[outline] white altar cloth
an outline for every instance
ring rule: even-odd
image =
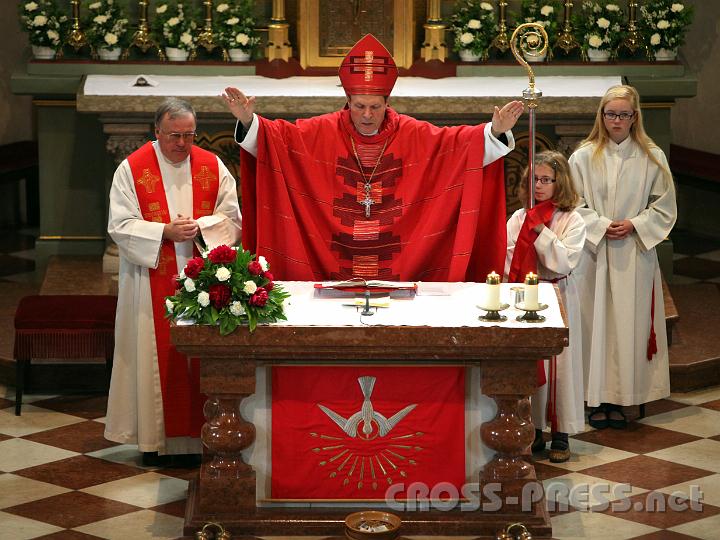
[[[311,282],[279,282],[291,295],[286,304],[287,321],[279,321],[279,325],[304,326],[421,326],[444,327],[477,327],[484,326],[527,327],[528,323],[516,321],[516,317],[525,313],[513,306],[513,292],[510,288],[519,284],[501,283],[500,301],[511,306],[501,313],[508,317],[505,322],[482,322],[478,317],[486,312],[478,307],[484,297],[485,283],[430,283],[418,282],[417,295],[391,299],[388,308],[378,308],[373,316],[361,316],[358,308],[347,304],[355,300],[352,296],[341,298],[322,292],[318,295]],[[549,306],[539,313],[547,319],[541,323],[532,323],[532,327],[564,327],[562,317],[553,285],[549,283],[539,283],[538,301]]]
[[[248,95],[256,96],[309,97],[345,97],[337,76],[321,77],[294,77],[283,79],[275,79],[259,76],[169,76],[161,75],[143,76],[158,84],[154,86],[132,86],[140,75],[87,75],[82,93],[88,96],[219,96],[226,86],[236,86]],[[399,77],[393,92],[393,97],[474,97],[497,96],[516,97],[520,89],[528,87],[527,76],[514,77],[452,77],[440,79],[431,79],[416,77]],[[537,76],[536,87],[542,91],[544,97],[602,97],[610,86],[621,84],[621,76]]]

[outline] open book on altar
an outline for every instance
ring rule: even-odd
[[[405,294],[414,294],[417,290],[417,283],[413,282],[407,282],[376,280],[367,280],[360,278],[351,278],[351,279],[340,281],[331,281],[316,283],[314,286],[317,292],[332,291],[347,293],[361,293],[370,292],[371,294],[380,293],[388,294],[401,292]]]

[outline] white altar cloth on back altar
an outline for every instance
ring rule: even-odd
[[[339,78],[335,76],[323,77],[294,77],[283,79],[275,79],[259,76],[176,76],[160,75],[144,76],[157,85],[153,86],[133,86],[139,75],[87,75],[82,93],[87,96],[218,96],[227,86],[237,86],[247,95],[258,96],[317,97],[344,97],[344,91],[339,85]],[[451,77],[440,79],[430,79],[418,77],[400,77],[393,90],[392,97],[473,97],[496,96],[518,97],[520,90],[528,86],[527,76],[517,77]],[[544,97],[602,97],[608,88],[622,82],[620,76],[538,76],[536,80],[537,88],[542,90]]]

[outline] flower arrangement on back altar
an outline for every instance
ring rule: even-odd
[[[251,333],[259,323],[270,323],[286,319],[283,307],[284,300],[290,296],[280,286],[275,284],[265,257],[258,257],[243,249],[221,245],[190,260],[177,278],[178,289],[175,295],[166,297],[167,317],[173,319],[192,319],[198,324],[219,324],[220,335],[228,335],[241,325],[247,324]]]

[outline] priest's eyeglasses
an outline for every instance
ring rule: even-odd
[[[624,121],[630,120],[635,116],[635,112],[628,113],[628,112],[617,113],[613,112],[603,112],[603,116],[607,119],[613,121],[617,119]]]
[[[196,136],[196,132],[186,132],[182,133],[178,132],[166,132],[162,131],[159,132],[166,136],[173,142],[180,142],[180,140],[184,140],[186,142],[193,142]]]
[[[549,184],[556,182],[556,180],[557,179],[546,176],[542,176],[542,177],[535,176],[535,183],[539,182],[546,185]]]

